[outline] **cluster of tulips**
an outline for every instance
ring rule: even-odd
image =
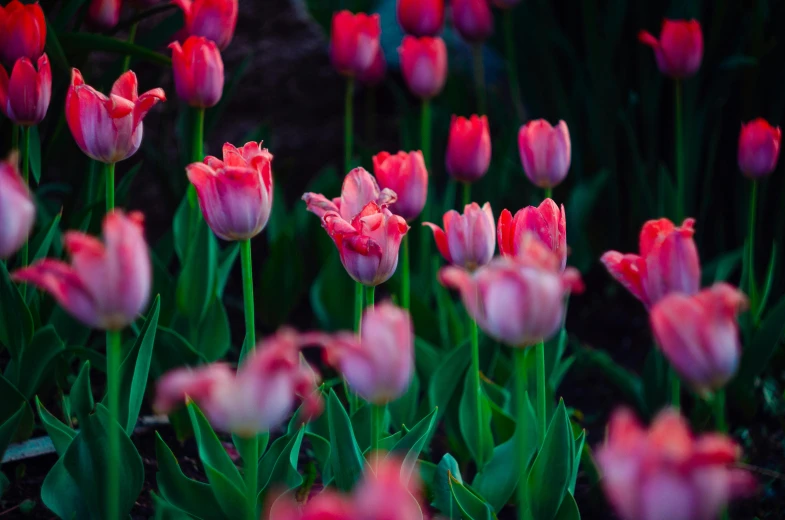
[[[471,185],[489,173],[492,133],[481,101],[479,114],[452,117],[445,159],[445,170],[464,187],[464,209],[443,214],[441,228],[429,197],[431,155],[429,102],[442,91],[447,75],[447,47],[439,36],[445,20],[444,0],[397,0],[397,20],[407,34],[399,48],[403,77],[411,93],[422,101],[422,150],[374,155],[373,175],[361,167],[351,168],[353,157],[351,102],[355,81],[374,85],[386,74],[379,16],[342,11],[333,16],[330,52],[334,68],[347,79],[345,179],[338,197],[306,192],[302,198],[333,241],[347,274],[355,281],[355,331],[301,332],[286,328],[257,343],[255,333],[251,240],[262,232],[270,219],[273,201],[272,154],[257,142],[224,145],[220,159],[202,151],[204,111],[220,101],[225,78],[221,52],[231,42],[238,14],[238,0],[178,0],[186,18],[181,40],[170,44],[176,94],[196,111],[194,162],[185,169],[191,184],[187,207],[193,228],[206,224],[218,238],[241,245],[246,335],[238,369],[225,362],[173,369],[156,383],[154,409],[171,414],[183,405],[198,407],[214,429],[233,434],[247,464],[240,494],[247,502],[225,507],[250,519],[295,520],[415,519],[425,516],[416,460],[385,455],[386,407],[408,392],[415,368],[415,332],[410,312],[409,231],[416,220],[431,230],[436,247],[447,264],[436,275],[443,286],[458,291],[470,320],[471,376],[467,380],[481,419],[484,392],[480,368],[480,331],[511,349],[517,426],[515,437],[519,518],[541,518],[529,507],[527,423],[535,419],[540,451],[544,448],[548,422],[544,343],[562,330],[569,295],[584,290],[579,273],[568,264],[565,208],[552,200],[552,191],[566,178],[571,164],[570,134],[565,122],[530,121],[520,128],[518,138],[521,166],[530,181],[545,192],[542,204],[494,216],[490,203],[479,204],[471,200]],[[748,296],[725,282],[701,289],[701,264],[693,237],[696,221],[686,217],[680,226],[665,218],[643,224],[638,255],[609,251],[601,257],[608,272],[646,306],[656,343],[673,368],[671,403],[646,430],[628,409],[619,409],[609,422],[607,440],[595,453],[607,498],[625,520],[718,518],[731,498],[751,493],[756,485],[750,474],[733,466],[742,453],[727,434],[723,388],[738,371],[741,354],[737,316],[749,306],[754,316],[762,303],[752,274],[746,280]],[[21,164],[15,151],[0,165],[0,259],[17,257],[13,277],[24,293],[26,283],[51,295],[66,311],[90,328],[107,331],[107,380],[110,421],[120,421],[121,335],[149,306],[153,272],[141,214],[114,208],[114,165],[134,155],[141,146],[144,116],[167,97],[160,87],[138,95],[136,75],[127,70],[115,82],[108,97],[89,85],[79,70],[73,69],[64,112],[73,140],[88,157],[106,165],[106,211],[102,240],[75,230],[63,235],[70,261],[43,258],[29,264],[27,240],[35,224],[36,206],[29,184],[29,128],[41,122],[50,108],[52,71],[44,50],[47,27],[41,7],[12,0],[0,13],[0,110],[22,131]],[[327,490],[309,498],[283,493],[262,508],[259,491],[260,436],[276,431],[295,414],[298,424],[316,420],[326,407],[319,369],[304,361],[303,348],[322,347],[325,363],[340,373],[347,387],[346,402],[364,401],[370,408],[370,446],[367,470],[350,495]],[[703,52],[702,28],[697,21],[665,21],[659,39],[643,31],[639,40],[653,49],[659,70],[679,85],[699,69]],[[780,132],[760,118],[742,126],[738,144],[738,167],[754,183],[774,170],[779,156]],[[488,0],[450,0],[453,26],[468,43],[479,46],[493,32],[493,17]],[[695,436],[679,412],[682,382],[714,407],[718,432]],[[123,432],[113,426],[108,434],[106,519],[124,517],[119,460]],[[94,26],[108,28],[118,24],[121,1],[91,0],[87,16]],[[403,276],[396,302],[375,303],[375,288],[389,280],[399,267]],[[534,350],[536,381],[533,387],[526,380],[529,348]],[[677,164],[677,192],[683,198],[683,168]],[[511,10],[518,2],[494,0],[497,8]],[[527,405],[532,387],[537,389],[533,414]],[[462,515],[473,518],[470,507],[458,500]],[[478,80],[478,98],[485,90]]]

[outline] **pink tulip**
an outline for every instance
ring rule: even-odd
[[[618,281],[648,308],[670,293],[679,292],[690,295],[698,292],[700,286],[701,270],[697,249],[693,240],[694,230],[694,219],[686,219],[681,227],[677,227],[668,219],[646,221],[641,231],[640,238],[640,255],[620,253],[616,251],[608,251],[600,259],[612,276]]]
[[[349,76],[355,76],[363,73],[373,66],[378,54],[380,36],[381,32],[380,19],[378,14],[368,15],[364,13],[353,14],[349,11],[345,10],[334,14],[332,22],[331,42],[330,53],[333,65],[339,73]]]
[[[119,21],[122,4],[121,0],[91,0],[87,13],[87,18],[89,25],[95,28],[105,30],[113,28],[117,25]]]
[[[17,0],[12,0],[4,7],[0,5],[0,57],[2,62],[9,66],[14,65],[21,57],[26,57],[32,62],[37,61],[44,51],[46,40],[46,20],[42,9],[38,3],[23,4]]]
[[[453,25],[463,39],[469,42],[475,43],[484,41],[490,37],[493,32],[493,17],[488,0],[451,0],[450,3]]]
[[[491,159],[491,141],[487,116],[472,115],[471,118],[452,116],[446,154],[446,167],[449,174],[458,181],[470,183],[479,180],[487,173]]]
[[[51,98],[52,81],[51,68],[47,55],[44,53],[38,58],[37,65],[38,70],[28,58],[22,57],[15,63],[9,78],[4,68],[0,65],[0,110],[14,123],[23,126],[31,126],[40,123],[46,114]]]
[[[731,499],[749,494],[755,489],[755,481],[747,471],[734,468],[733,464],[739,460],[740,448],[725,434],[709,433],[694,437],[686,421],[674,410],[661,411],[647,432],[629,410],[621,409],[614,413],[609,423],[606,443],[598,449],[596,459],[603,474],[602,483],[607,497],[623,520],[715,520]]]
[[[363,84],[369,86],[375,86],[381,83],[386,76],[387,64],[382,47],[379,46],[371,66],[367,69],[357,74],[357,80]]]
[[[472,271],[489,263],[493,256],[496,244],[496,236],[494,232],[494,220],[490,204],[486,202],[481,209],[477,202],[465,206],[463,216],[453,209],[445,213],[443,219],[444,230],[429,222],[423,223],[433,231],[436,244],[439,251],[450,264]]]
[[[142,120],[150,109],[159,102],[166,100],[163,90],[158,87],[138,96],[136,75],[131,71],[126,72],[114,83],[109,98],[85,83],[79,70],[73,68],[71,84],[66,96],[66,120],[73,136],[80,149],[91,158],[104,163],[115,163],[131,157],[139,148],[143,133]]]
[[[268,513],[263,517],[267,520],[357,520],[358,516],[350,499],[337,493],[330,488],[326,488],[317,495],[309,498],[305,504],[301,505],[288,494],[282,496],[273,502]]]
[[[94,237],[75,231],[67,232],[64,237],[64,246],[71,256],[71,265],[55,259],[43,259],[28,267],[17,271],[12,275],[15,281],[28,282],[51,294],[64,309],[88,326],[100,329],[119,330],[133,322],[145,308],[148,302],[151,288],[151,268],[148,247],[144,237],[142,213],[134,212],[127,215],[116,210],[106,215],[103,224],[104,243]]]
[[[673,293],[663,298],[652,307],[650,315],[651,325],[658,344],[670,362],[683,378],[691,384],[699,393],[706,394],[723,387],[735,374],[738,368],[741,354],[738,331],[737,314],[747,308],[747,298],[735,288],[725,283],[718,283],[693,295]]]
[[[29,189],[20,174],[18,168],[18,156],[15,151],[5,160],[0,162],[0,259],[7,259],[18,250],[26,241],[33,227],[36,214],[36,208]]]
[[[417,36],[436,36],[441,32],[444,21],[444,10],[445,12],[444,0],[397,0],[396,10],[397,18],[399,24],[405,33]]]
[[[537,238],[560,259],[561,269],[565,269],[567,256],[566,229],[566,219],[564,206],[559,207],[552,199],[545,199],[539,207],[529,206],[518,211],[513,217],[507,209],[503,210],[499,218],[497,230],[500,253],[505,256],[515,257],[523,253],[521,245],[527,233],[531,233]]]
[[[776,167],[779,155],[781,142],[781,131],[779,127],[774,128],[765,119],[759,118],[742,125],[738,145],[738,161],[739,167],[743,174],[752,179],[762,178],[772,173]]]
[[[471,274],[464,270],[453,266],[442,268],[439,273],[439,279],[442,285],[459,290],[468,313],[488,335],[513,347],[527,347],[548,339],[561,327],[564,314],[564,294],[583,290],[577,270],[570,268],[561,273],[559,258],[550,251],[535,237],[528,235],[522,244],[526,253],[516,259],[498,258]]]
[[[428,187],[428,172],[426,168],[422,152],[418,151],[408,152],[399,151],[395,156],[387,152],[381,152],[373,157],[374,173],[381,187],[388,188],[396,193],[398,199],[390,205],[391,211],[409,221],[416,219],[422,211],[426,203]]]
[[[423,37],[405,36],[398,50],[400,58],[402,74],[409,90],[417,97],[423,99],[430,99],[442,92],[447,76],[447,50],[444,41],[438,37]]]
[[[317,387],[318,377],[311,367],[300,359],[301,348],[311,342],[309,335],[297,333],[288,329],[284,329],[260,343],[247,357],[236,373],[225,363],[216,363],[196,368],[178,368],[164,375],[157,383],[154,409],[161,413],[169,413],[187,399],[195,401],[215,428],[247,437],[272,430],[280,425],[291,415],[296,399],[303,400],[302,418],[307,421],[319,415],[322,409],[321,394]]]
[[[700,23],[695,20],[670,20],[664,19],[659,40],[646,31],[640,31],[638,35],[639,41],[653,49],[659,70],[664,74],[675,79],[686,78],[694,75],[700,67],[703,55],[703,37]]]
[[[225,143],[223,149],[223,161],[213,156],[207,156],[202,163],[192,163],[186,167],[188,178],[196,189],[201,209],[206,222],[217,236],[223,240],[234,241],[247,240],[259,234],[267,224],[271,210],[273,198],[273,184],[271,166],[273,157],[266,148],[261,148],[261,143],[250,142],[239,149],[229,143]]]
[[[238,0],[172,0],[183,12],[185,19],[185,33],[189,36],[201,36],[215,42],[219,49],[224,50],[230,43],[233,37],[236,26],[239,11]]]
[[[220,100],[223,92],[224,82],[224,66],[220,52],[214,42],[203,37],[190,36],[182,46],[177,42],[173,42],[169,46],[172,51],[172,61],[176,91],[179,97],[185,101],[191,106],[199,108],[208,108],[216,105]]]
[[[518,138],[519,150],[521,159],[525,173],[532,183],[541,188],[553,188],[562,182],[567,176],[571,162],[571,144],[568,127],[564,121],[560,121],[554,128],[544,119],[532,121],[521,127]]]
[[[381,206],[392,204],[397,198],[396,193],[389,189],[380,190],[379,186],[375,178],[363,168],[359,167],[348,173],[344,180],[340,197],[331,200],[319,194],[309,192],[304,194],[302,198],[307,203],[307,209],[321,218],[328,212],[337,212],[345,221],[351,221],[353,217],[362,211],[369,202],[374,202]]]

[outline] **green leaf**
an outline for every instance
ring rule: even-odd
[[[213,362],[222,358],[228,351],[231,345],[230,328],[229,319],[225,307],[220,299],[216,298],[208,309],[206,314],[199,325],[199,331],[195,340],[196,341],[195,348],[208,362]]]
[[[176,297],[178,310],[195,323],[199,324],[205,316],[215,298],[218,251],[217,241],[212,232],[203,220],[200,220],[187,249],[186,259],[177,282]]]
[[[33,256],[31,263],[33,263],[44,258],[48,255],[50,249],[53,242],[54,238],[60,234],[59,225],[63,213],[58,213],[52,220],[45,234],[39,234],[40,238],[35,254]],[[36,291],[28,291],[28,303],[30,299],[35,292]],[[31,245],[31,246],[39,240],[37,236]]]
[[[290,490],[298,487],[302,484],[303,479],[297,469],[301,446],[305,430],[302,426],[296,434],[289,436],[288,441],[285,445],[269,470],[267,469],[267,465],[260,464],[260,473],[263,479],[258,482],[265,483],[260,487],[261,491],[259,498],[261,501],[264,490],[271,485],[275,487],[281,486],[286,490]],[[265,471],[261,471],[263,467]]]
[[[219,252],[219,258],[217,276],[217,285],[216,292],[219,299],[222,295],[227,281],[239,254],[239,242],[234,242]]]
[[[434,428],[436,424],[437,409],[434,409],[406,433],[392,448],[391,453],[395,453],[404,455],[404,467],[408,478],[414,470],[420,454],[425,447],[427,442],[431,437]]]
[[[29,342],[33,334],[33,321],[29,310],[16,286],[11,280],[4,261],[0,263],[0,310],[0,343],[8,347],[12,360],[18,360],[24,348]]]
[[[172,229],[173,235],[173,244],[175,252],[182,265],[186,259],[187,250],[192,231],[192,222],[202,218],[199,214],[199,210],[198,206],[191,207],[187,192],[179,204],[174,216]]]
[[[152,490],[150,493],[154,506],[155,513],[154,520],[181,520],[194,518],[193,516],[178,508],[168,502],[159,496]]]
[[[90,377],[90,362],[86,361],[82,366],[71,390],[70,397],[71,406],[73,411],[77,417],[80,425],[87,421],[95,406],[91,388]]]
[[[12,440],[19,441],[26,439],[31,435],[33,428],[33,413],[25,398],[19,390],[9,381],[4,376],[0,375],[0,409],[0,424],[4,423],[16,414],[20,407],[24,407],[26,410]]]
[[[456,479],[459,483],[463,483],[458,463],[451,454],[447,453],[442,458],[435,470],[431,486],[433,493],[433,500],[431,505],[450,518],[455,519],[460,517],[458,505],[453,497],[451,489],[451,479]]]
[[[459,423],[462,436],[478,468],[482,468],[491,457],[493,453],[494,443],[491,428],[491,408],[486,395],[481,388],[479,396],[473,391],[472,374],[471,367],[466,373],[462,396],[459,408]],[[478,413],[483,414],[478,417]]]
[[[581,516],[576,501],[571,493],[567,493],[564,498],[554,520],[580,520]]]
[[[131,185],[143,166],[143,161],[139,161],[125,173],[115,190],[115,199],[118,206],[125,206],[127,203]]]
[[[58,33],[52,25],[50,21],[47,18],[46,23],[47,27],[46,36],[45,50],[52,63],[52,65],[64,73],[70,73],[70,66],[64,52],[58,37]]]
[[[87,502],[84,498],[77,482],[67,470],[64,463],[64,457],[61,456],[46,475],[41,490],[41,499],[45,506],[61,519],[92,519],[89,511]],[[101,517],[95,517],[96,520]]]
[[[85,52],[100,51],[125,55],[129,55],[133,58],[141,59],[167,68],[171,68],[171,59],[167,56],[157,52],[152,51],[146,48],[107,36],[83,32],[75,33],[59,33],[59,40],[64,50],[69,53],[80,51]]]
[[[432,376],[428,391],[429,407],[439,409],[438,413],[440,417],[445,411],[449,402],[468,367],[470,362],[469,347],[469,341],[465,341],[459,346],[448,353],[443,360]]]
[[[35,184],[40,184],[41,174],[41,144],[38,126],[33,126],[29,128],[30,135],[29,164]]]
[[[288,234],[282,234],[270,248],[257,282],[259,290],[255,291],[257,305],[263,322],[271,328],[276,328],[286,322],[291,313],[306,292],[307,286],[305,280],[305,265],[299,240]],[[277,298],[268,298],[269,294],[276,294]]]
[[[0,461],[4,453],[18,429],[28,408],[26,403],[22,403],[14,414],[0,425]]]
[[[341,263],[337,252],[331,252],[313,283],[309,295],[311,306],[321,328],[325,330],[350,329],[353,325],[353,305],[346,305],[346,294],[354,294],[355,283],[346,273]]]
[[[314,453],[314,457],[317,463],[321,475],[321,479],[325,486],[332,480],[332,471],[330,455],[331,455],[331,447],[329,441],[320,435],[310,432],[306,432],[305,435],[310,442],[311,447]]]
[[[393,425],[404,424],[412,424],[416,420],[418,408],[420,388],[419,378],[416,372],[415,372],[405,394],[398,399],[392,402],[388,406],[388,410],[390,414]]]
[[[63,455],[71,442],[75,438],[77,434],[75,430],[58,419],[45,408],[36,396],[36,405],[39,417],[54,445],[56,451],[59,456]]]
[[[159,325],[155,340],[155,345],[153,351],[153,363],[151,369],[152,374],[154,378],[158,378],[167,371],[183,365],[192,366],[207,362],[203,356],[195,350],[187,340],[174,330]]]
[[[738,384],[750,384],[756,376],[760,374],[768,364],[770,358],[785,336],[785,297],[783,297],[766,315],[759,328],[753,337],[751,343],[744,349],[738,374],[735,378]]]
[[[64,349],[64,346],[51,324],[36,332],[30,343],[22,353],[21,360],[17,370],[17,386],[19,390],[28,400],[32,398],[39,386],[42,379],[46,374],[52,362]]]
[[[768,266],[766,279],[764,283],[761,299],[760,299],[755,317],[755,323],[759,322],[765,310],[768,299],[770,295],[775,275],[775,268],[777,265],[777,253],[776,242],[772,246],[772,250],[769,264]]]
[[[586,438],[586,431],[582,430],[578,437],[575,439],[574,448],[575,458],[573,463],[572,474],[568,488],[569,494],[574,494],[579,470]]]
[[[558,511],[563,498],[567,491],[572,474],[574,451],[572,430],[569,418],[563,400],[561,400],[552,418],[543,444],[531,468],[527,481],[528,506],[534,520],[552,519]]]
[[[337,487],[343,491],[349,491],[362,474],[364,459],[356,440],[354,434],[349,417],[334,390],[331,389],[328,396],[327,403],[330,443],[332,449],[331,458],[331,464]]]
[[[451,475],[449,481],[452,495],[455,499],[456,503],[463,514],[468,520],[491,520],[492,516],[491,507],[479,497],[473,493],[460,482]]]

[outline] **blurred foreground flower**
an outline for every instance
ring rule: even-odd
[[[185,32],[187,36],[201,36],[215,42],[219,49],[224,50],[230,43],[233,37],[238,17],[238,0],[172,0],[173,3],[182,9],[185,19]]]
[[[774,128],[764,119],[758,118],[746,124],[742,124],[738,146],[738,161],[739,167],[743,174],[752,179],[757,179],[771,174],[777,166],[781,142],[781,131],[779,127]]]
[[[44,51],[46,40],[46,22],[43,11],[38,3],[24,4],[16,0],[12,0],[4,7],[0,5],[0,59],[6,66],[13,66],[19,58],[26,57],[32,62],[37,61]]]
[[[482,42],[489,38],[493,32],[493,15],[489,4],[489,0],[450,0],[450,5],[453,25],[463,39],[472,43]]]
[[[700,67],[703,55],[703,37],[700,23],[695,20],[672,20],[664,19],[662,26],[659,40],[646,31],[640,31],[638,38],[640,42],[651,47],[654,51],[659,70],[664,74],[675,79],[687,78],[694,75]]]
[[[611,275],[627,289],[648,308],[670,293],[677,292],[694,295],[700,288],[701,269],[697,249],[694,242],[694,219],[686,219],[680,227],[676,227],[669,219],[648,220],[641,229],[639,244],[640,254],[623,254],[616,251],[609,251],[602,255],[601,260]]]
[[[332,27],[330,53],[333,65],[342,75],[355,76],[364,73],[374,65],[380,45],[379,40],[381,31],[379,14],[368,15],[364,13],[353,14],[349,11],[345,10],[334,14],[332,22]]]
[[[66,311],[90,327],[99,329],[120,330],[134,321],[145,308],[148,302],[151,288],[151,266],[148,248],[144,235],[142,214],[137,212],[126,214],[116,209],[105,216],[103,223],[104,243],[96,238],[76,231],[67,232],[64,237],[64,247],[71,255],[71,264],[53,259],[43,259],[26,268],[13,272],[14,281],[28,282],[51,294]]]
[[[25,242],[34,225],[36,210],[32,196],[18,169],[18,156],[16,152],[12,152],[6,160],[0,162],[0,259],[6,259],[16,252]]]
[[[172,51],[172,62],[177,95],[192,107],[205,108],[214,106],[221,100],[224,84],[224,66],[220,52],[214,42],[204,37],[196,36],[190,36],[182,46],[177,42],[173,42],[169,46]]]
[[[503,210],[499,218],[497,230],[500,255],[514,257],[525,253],[523,246],[524,239],[530,232],[559,258],[562,271],[566,267],[567,253],[566,228],[566,218],[564,206],[559,207],[551,198],[543,200],[539,207],[529,206],[518,211],[514,217],[507,209]]]
[[[450,127],[446,156],[446,167],[449,174],[456,180],[469,183],[477,181],[487,173],[491,159],[491,139],[489,129],[488,120],[486,116],[473,115],[469,118],[453,116]]]
[[[398,50],[401,63],[401,70],[407,86],[413,95],[421,99],[430,99],[442,92],[447,76],[447,50],[444,41],[438,37],[423,37],[405,36]]]
[[[398,18],[398,23],[405,33],[417,36],[435,36],[442,32],[442,27],[444,24],[444,0],[398,0],[395,11]]]
[[[629,410],[622,409],[615,412],[609,423],[606,443],[597,450],[597,462],[603,474],[602,482],[607,497],[623,520],[709,520],[717,518],[730,499],[750,494],[755,488],[754,478],[747,472],[730,466],[739,460],[740,449],[729,437],[719,434],[705,434],[695,438],[690,431],[687,421],[674,410],[665,410],[657,416],[648,431],[644,429]]]
[[[16,124],[23,126],[31,126],[40,123],[45,116],[51,99],[52,81],[51,67],[47,55],[43,54],[37,59],[37,69],[31,60],[25,57],[19,58],[14,65],[10,77],[4,68],[0,65],[0,109],[6,117]]]
[[[87,19],[90,26],[98,29],[105,30],[115,27],[119,21],[122,4],[121,0],[91,0],[87,13]]]
[[[531,182],[541,188],[552,188],[558,185],[566,178],[571,164],[571,142],[568,128],[565,122],[561,121],[554,127],[547,121],[543,119],[531,121],[520,128],[518,139],[520,156],[525,173]]]
[[[737,313],[747,308],[747,297],[742,293],[727,283],[718,283],[693,295],[670,293],[652,307],[650,315],[651,324],[657,343],[677,372],[699,393],[705,395],[722,388],[735,374],[738,368],[741,354],[737,317]]]
[[[472,271],[489,263],[494,255],[496,243],[496,236],[494,228],[494,220],[490,204],[486,202],[481,209],[476,202],[465,206],[463,216],[453,209],[443,215],[444,230],[434,224],[426,222],[422,224],[432,229],[437,247],[442,256],[452,265]]]
[[[426,202],[428,190],[428,172],[425,165],[422,152],[418,151],[406,152],[400,151],[394,155],[387,152],[381,152],[373,157],[374,173],[379,185],[396,193],[397,198],[395,202],[390,204],[391,211],[409,221],[416,219],[422,211]]]

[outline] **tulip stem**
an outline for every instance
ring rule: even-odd
[[[520,470],[520,476],[517,489],[518,493],[518,519],[527,520],[526,510],[527,496],[526,478],[528,474],[528,462],[527,458],[528,448],[528,441],[525,435],[525,430],[528,419],[528,407],[526,353],[526,348],[513,348],[513,355],[514,366],[513,375],[515,386],[516,418],[516,429],[515,434],[518,456],[517,464]]]
[[[671,404],[676,410],[680,410],[680,400],[681,388],[679,376],[671,366],[669,374],[671,389]]]
[[[404,309],[409,310],[411,303],[410,270],[410,259],[409,236],[408,233],[403,236],[402,249],[402,282],[401,295],[402,305]]]
[[[115,163],[107,163],[105,166],[106,180],[105,178],[106,192],[106,212],[109,213],[115,208]]]
[[[247,520],[258,520],[259,517],[256,511],[257,507],[258,467],[258,439],[254,435],[247,444],[247,448],[244,454],[245,476],[247,508],[246,516]]]
[[[517,70],[517,62],[515,50],[512,9],[505,9],[503,15],[503,24],[508,76],[511,96],[519,119],[523,122],[524,116],[524,112],[520,94],[520,88]]]
[[[472,51],[474,75],[477,99],[478,114],[482,115],[486,114],[486,94],[485,77],[483,57],[482,44],[477,44],[472,47]]]
[[[472,187],[470,183],[466,182],[468,183],[463,183],[463,206],[467,206],[472,203],[471,202],[471,191]]]
[[[472,388],[476,401],[476,409],[475,411],[477,419],[477,438],[478,442],[482,443],[482,436],[484,420],[483,417],[482,395],[480,375],[481,371],[480,365],[479,348],[479,335],[477,323],[474,319],[470,318],[471,355],[472,361]],[[478,460],[478,470],[482,469],[481,468]]]
[[[544,443],[547,429],[546,406],[547,399],[546,386],[544,342],[540,341],[536,346],[536,364],[537,386],[537,410],[538,426],[539,442],[541,446]]]
[[[365,292],[366,308],[373,308],[375,303],[375,288],[376,287],[372,286],[365,287]]]
[[[431,102],[427,99],[422,99],[422,110],[420,114],[420,145],[422,148],[422,156],[425,161],[425,168],[430,172],[431,164]]]
[[[114,520],[120,519],[119,503],[120,483],[119,475],[120,449],[120,429],[124,427],[119,424],[119,377],[121,349],[121,332],[117,330],[108,330],[106,334],[107,378],[108,401],[110,416],[110,424],[108,434],[109,453],[108,482],[109,495],[108,500],[108,514],[107,519]]]
[[[364,286],[359,282],[355,282],[355,297],[354,328],[356,333],[360,332],[362,313],[364,306]]]
[[[351,165],[353,148],[353,107],[354,85],[354,77],[348,77],[346,85],[345,100],[344,135],[344,169],[346,173],[351,169]]]
[[[205,108],[194,108],[194,123],[193,128],[191,156],[192,162],[202,162],[204,158],[204,132],[205,112]],[[196,213],[196,219],[198,222],[199,212],[195,210],[198,206],[198,198],[194,185],[189,183],[188,190],[188,200],[192,213]],[[194,218],[190,218],[191,225],[189,233],[193,233],[195,229],[193,225]]]
[[[546,187],[544,190],[546,199],[552,199],[552,187]]]
[[[370,417],[371,423],[371,439],[370,454],[374,453],[378,451],[384,428],[383,425],[386,409],[386,405],[379,405],[371,403],[370,405],[371,409]]]
[[[24,126],[22,129],[22,145],[21,149],[22,171],[22,176],[26,185],[29,185],[30,153],[30,135],[31,131],[29,126]],[[26,238],[20,253],[21,257],[21,263],[22,267],[27,267],[29,260],[29,243],[27,238]],[[21,288],[21,294],[23,298],[26,298],[27,284],[23,284]]]
[[[748,256],[747,275],[747,281],[750,304],[750,314],[753,318],[757,322],[757,286],[755,277],[754,262],[755,240],[755,233],[757,210],[758,181],[753,179],[751,188],[749,208]]]
[[[246,335],[242,350],[241,359],[255,348],[255,316],[253,286],[253,271],[252,262],[251,243],[250,239],[240,241],[241,266],[242,270],[243,294]]]
[[[716,391],[713,400],[713,404],[716,428],[719,433],[727,433],[728,427],[726,420],[726,413],[725,406],[726,408],[725,389],[720,389]]]
[[[677,196],[676,207],[676,219],[679,223],[684,219],[685,211],[685,186],[684,157],[682,99],[682,85],[681,80],[675,80],[675,153],[676,185]]]
[[[127,40],[127,43],[132,44],[134,43],[138,25],[138,22],[135,22],[130,26],[129,33]],[[124,58],[123,65],[123,72],[128,71],[130,67],[131,55],[127,53]]]

